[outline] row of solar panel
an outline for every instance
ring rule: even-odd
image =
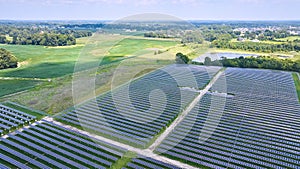
[[[295,133],[299,133],[299,121],[295,119],[299,116],[300,108],[299,103],[287,97],[296,97],[294,83],[291,77],[290,73],[282,72],[271,72],[263,70],[258,70],[229,68],[223,75],[226,79],[228,91],[234,93],[233,97],[228,98],[210,94],[206,94],[199,103],[162,143],[156,150],[157,153],[161,153],[169,157],[189,163],[199,167],[226,168],[300,168],[300,163],[299,158],[300,136]],[[221,89],[221,81],[211,88],[213,89]],[[276,97],[281,94],[285,96]],[[221,90],[218,92],[225,92]]]
[[[33,121],[37,118],[36,117],[25,113],[12,108],[8,107],[4,105],[0,104],[0,135],[1,135],[5,132],[7,132],[11,130],[13,128],[24,125],[26,123],[28,123]]]
[[[262,70],[244,69],[242,70],[234,68],[230,68],[226,70],[222,80],[221,78],[218,83],[218,80],[213,87],[212,86],[213,90],[222,90],[222,86],[224,86],[224,78],[226,80],[227,92],[232,93],[237,93],[240,95],[247,96],[247,93],[251,93],[252,96],[257,97],[271,98],[275,98],[283,102],[293,102],[298,103],[298,99],[295,90],[294,82],[292,76],[290,72],[273,71],[267,70]],[[235,87],[242,85],[244,87],[240,88]]]
[[[61,116],[61,120],[92,130],[99,134],[115,139],[119,141],[121,140],[134,146],[145,148],[158,133],[170,124],[187,105],[196,97],[197,93],[193,91],[182,90],[177,86],[201,87],[210,80],[210,75],[216,73],[220,68],[215,68],[207,71],[205,67],[193,66],[188,66],[172,65],[148,74],[133,82],[124,86],[120,87],[113,91],[100,96],[96,100],[87,102],[75,109]],[[189,82],[184,80],[186,83],[179,84],[178,80],[188,78],[187,72],[189,72],[195,76],[194,82],[199,84],[196,86],[189,86]],[[154,91],[162,91],[160,92],[152,92]],[[214,73],[209,73],[209,71]]]
[[[0,142],[1,155],[0,162],[3,166],[7,164],[7,167],[30,168],[104,168],[108,168],[119,159],[120,159],[127,150],[96,140],[92,140],[87,136],[70,130],[47,121],[44,121],[33,126],[28,129],[24,128],[22,132],[17,132],[13,136],[11,133],[7,139],[2,138]]]

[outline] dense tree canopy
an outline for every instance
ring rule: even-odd
[[[17,67],[17,58],[14,56],[8,51],[2,48],[0,48],[0,69],[13,68]]]
[[[242,57],[230,59],[224,58],[220,60],[216,60],[212,61],[209,57],[206,57],[205,60],[204,65],[209,65],[229,67],[233,67],[250,68],[258,68],[269,69],[280,70],[291,71],[300,72],[300,62],[299,60],[294,62],[294,61],[287,59],[277,59],[269,57],[259,56],[261,57]]]
[[[55,30],[46,28],[34,27],[27,27],[5,26],[0,26],[0,43],[24,45],[33,45],[54,46],[60,46],[75,45],[76,43],[76,38],[91,36],[92,36],[92,32],[90,31],[81,30],[59,29]],[[8,36],[12,38],[12,40],[9,40],[5,37]]]
[[[175,60],[176,64],[187,64],[189,62],[189,58],[185,55],[181,53],[177,53],[176,55],[176,59]]]
[[[76,39],[74,36],[59,34],[51,34],[46,33],[42,34],[36,34],[25,36],[14,36],[12,41],[11,44],[26,45],[35,45],[52,46],[60,46],[75,45],[76,43]]]
[[[292,51],[300,51],[300,45],[299,43],[295,43],[289,42],[291,43],[273,44],[268,43],[246,42],[230,42],[222,40],[216,40],[212,42],[212,47],[221,48],[225,48],[242,50],[260,52],[264,52],[269,53],[281,51],[287,52]]]

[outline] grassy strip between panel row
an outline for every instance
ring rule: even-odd
[[[293,73],[292,75],[295,83],[296,91],[298,96],[298,100],[300,104],[300,81],[299,76],[300,78],[299,74],[298,76],[297,73]]]
[[[125,153],[124,156],[114,163],[111,167],[113,169],[121,169],[121,168],[126,166],[132,159],[137,157],[137,153],[129,151]]]

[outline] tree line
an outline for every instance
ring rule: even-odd
[[[287,59],[278,59],[270,57],[263,56],[253,57],[242,57],[242,56],[238,58],[229,59],[225,57],[219,60],[216,60],[212,61],[210,57],[206,57],[204,63],[202,64],[209,66],[217,66],[232,67],[249,68],[270,69],[278,70],[291,71],[300,72],[300,60],[296,61],[294,61]]]
[[[17,67],[18,63],[17,58],[8,51],[2,48],[0,48],[0,69],[15,68]]]
[[[277,44],[264,43],[250,42],[230,42],[214,41],[211,45],[211,47],[222,48],[235,49],[248,51],[263,52],[268,53],[279,52],[300,51],[300,44],[298,43],[293,43],[293,42]]]
[[[7,26],[3,25],[5,26],[0,26],[0,43],[5,44],[29,45],[33,45],[54,46],[60,46],[75,45],[76,43],[76,38],[91,36],[92,32],[91,31],[77,30],[62,29],[58,30],[54,30],[46,28],[32,27],[21,27]],[[7,36],[12,38],[11,39],[7,38]]]

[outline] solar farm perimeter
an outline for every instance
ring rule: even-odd
[[[0,168],[126,168],[130,169],[151,168],[283,168],[300,168],[299,156],[300,148],[300,106],[291,72],[249,69],[229,68],[224,70],[219,67],[209,67],[190,65],[169,65],[141,77],[68,110],[54,119],[47,117],[37,122],[34,116],[0,104],[0,131],[2,135],[0,143]]]

